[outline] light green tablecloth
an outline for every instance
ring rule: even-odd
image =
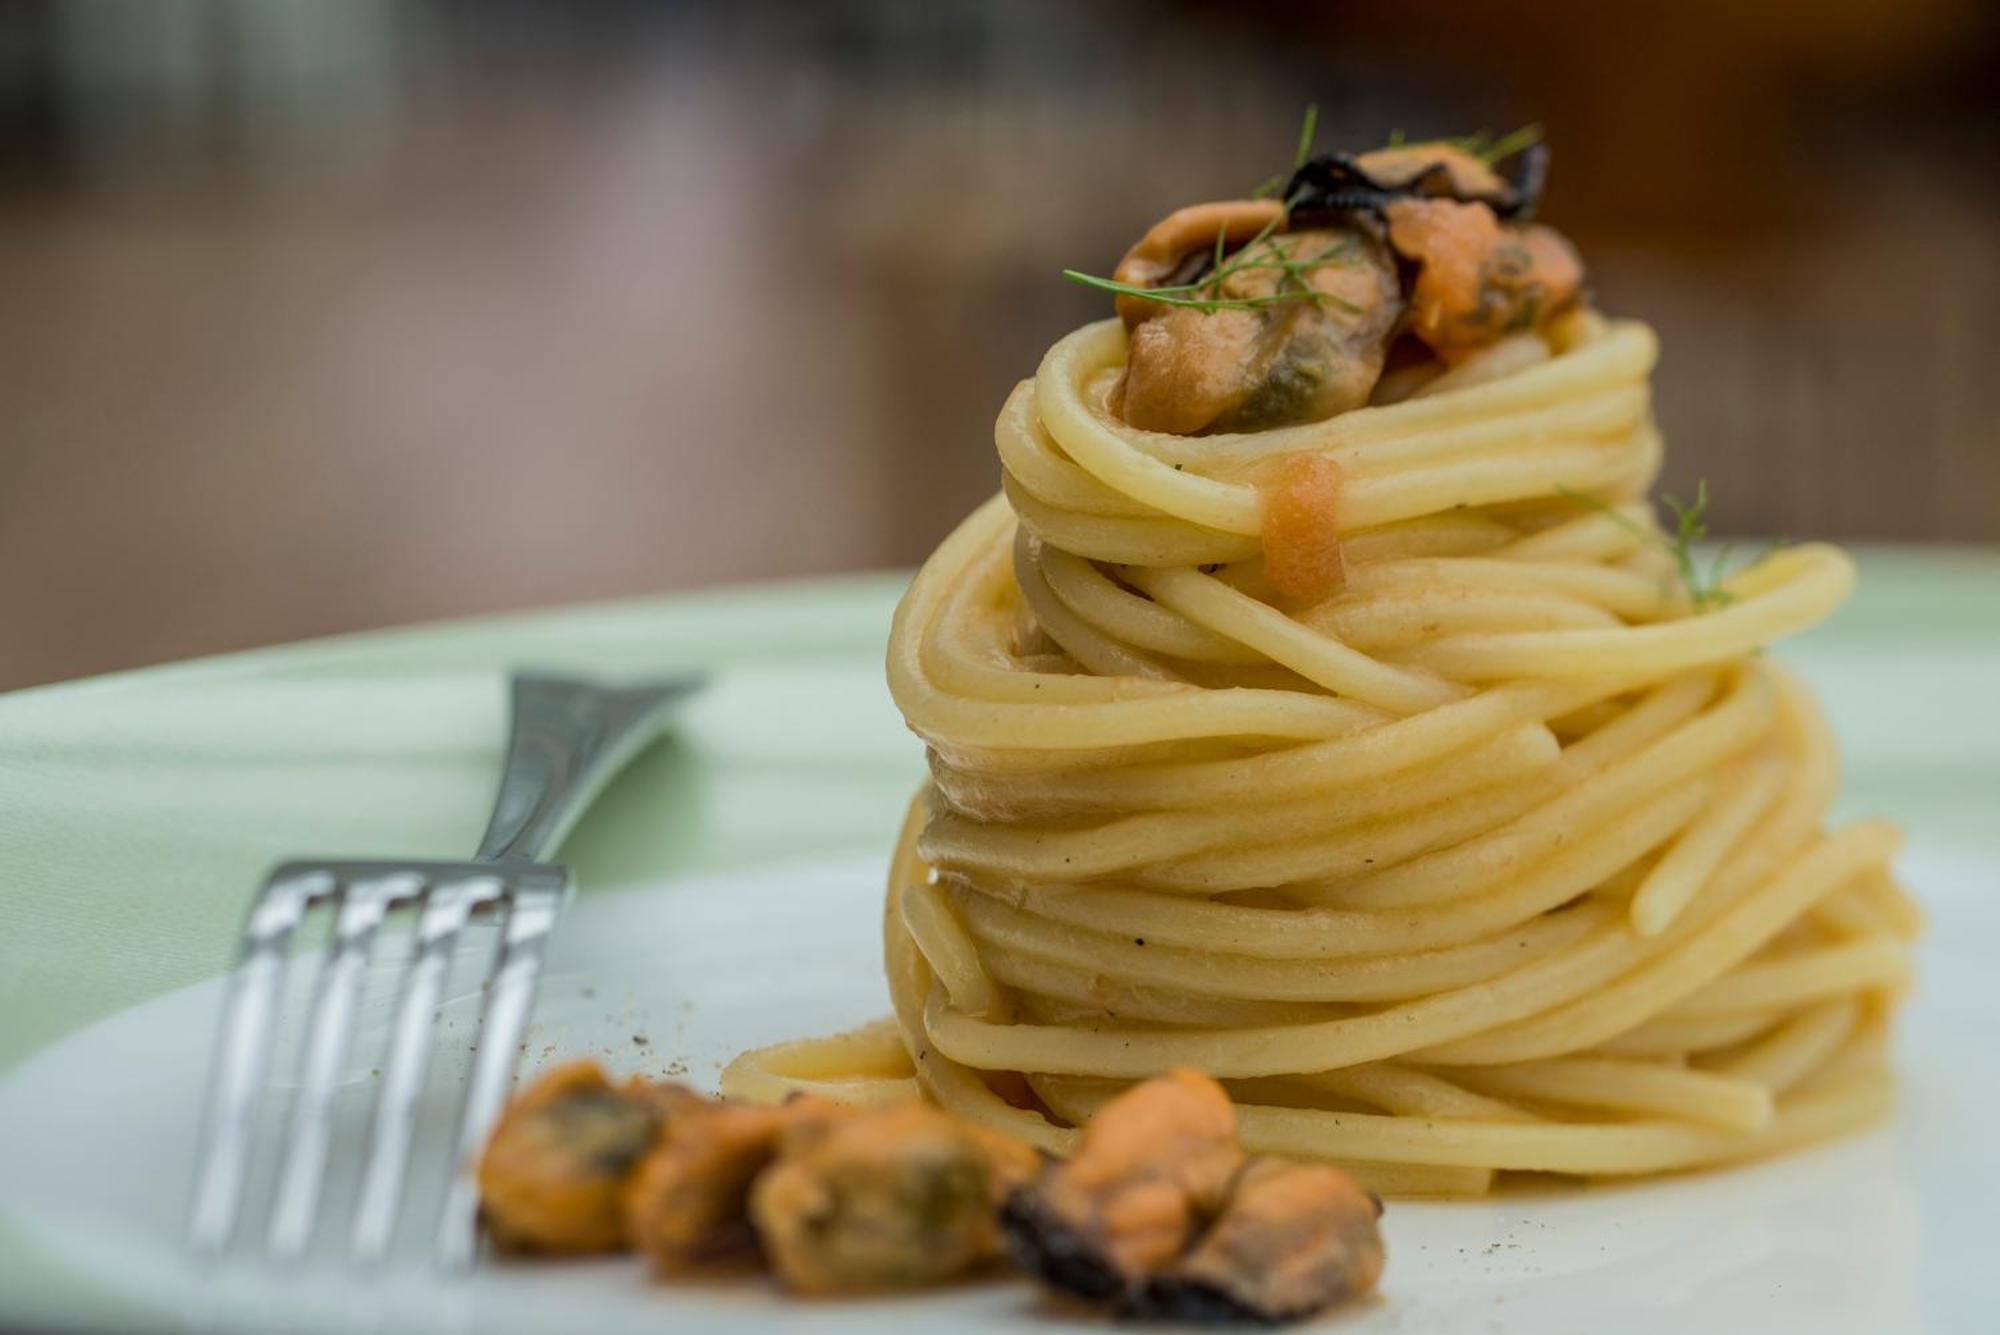
[[[0,696],[0,1070],[76,1026],[225,969],[246,900],[273,861],[299,854],[466,856],[473,849],[491,800],[504,724],[503,671],[511,665],[567,667],[618,676],[699,664],[713,673],[712,684],[684,707],[672,739],[642,757],[574,831],[564,851],[583,891],[655,872],[704,869],[811,852],[886,847],[922,766],[921,748],[900,724],[882,684],[881,659],[890,613],[907,576],[877,575],[618,603],[380,633],[266,650]]]
[[[71,1028],[224,968],[245,899],[270,863],[292,854],[463,855],[484,824],[503,726],[501,672],[510,665],[566,666],[624,675],[697,664],[712,671],[715,684],[688,705],[675,739],[646,756],[574,833],[565,853],[583,887],[821,851],[885,848],[921,766],[920,748],[900,725],[881,682],[882,643],[903,575],[876,575],[719,591],[400,630],[273,649],[0,696],[0,1070]],[[1823,688],[1850,763],[1843,810],[1884,812],[1906,823],[1916,838],[2000,847],[2000,552],[1877,550],[1864,552],[1861,591],[1833,620],[1780,650]]]

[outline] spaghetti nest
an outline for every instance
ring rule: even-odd
[[[1887,1023],[1908,980],[1917,913],[1888,870],[1898,835],[1880,822],[1826,827],[1837,763],[1822,715],[1803,686],[1759,651],[1831,612],[1853,583],[1849,558],[1824,544],[1784,548],[1694,599],[1644,499],[1662,452],[1649,412],[1650,330],[1581,312],[1484,350],[1404,401],[1256,434],[1184,437],[1134,430],[1107,406],[1127,345],[1117,321],[1087,326],[1057,343],[996,424],[1005,493],[971,515],[929,559],[898,609],[887,659],[893,697],[930,750],[930,773],[894,855],[883,931],[894,1022],[742,1057],[726,1077],[734,1093],[768,1096],[802,1083],[857,1099],[921,1089],[951,1109],[1062,1151],[1075,1125],[1128,1082],[1185,1064],[1224,1081],[1252,1149],[1341,1162],[1378,1191],[1479,1193],[1503,1170],[1629,1176],[1756,1157],[1864,1125],[1888,1108]],[[1343,577],[1332,595],[1305,602],[1275,593],[1264,560],[1274,479],[1302,458],[1330,462]]]

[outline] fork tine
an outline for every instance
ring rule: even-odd
[[[311,1013],[298,1090],[269,1230],[268,1250],[276,1260],[293,1260],[303,1255],[312,1239],[331,1134],[331,1108],[340,1073],[351,1043],[359,994],[379,927],[392,903],[421,891],[424,878],[411,871],[350,880],[342,897],[331,945],[321,970]]]
[[[436,1248],[437,1264],[448,1270],[464,1269],[476,1253],[477,1160],[511,1082],[519,1046],[533,1003],[546,942],[569,890],[567,875],[555,867],[535,867],[513,873],[506,931],[481,1023],[473,1071],[467,1089],[455,1149],[453,1172],[439,1220]]]
[[[457,942],[473,909],[501,894],[501,883],[490,874],[433,885],[426,898],[417,929],[417,949],[398,1008],[370,1135],[350,1240],[350,1252],[357,1262],[373,1265],[383,1261],[395,1231],[417,1111],[431,1049],[435,1014],[442,1000]]]
[[[477,1195],[474,1162],[507,1092],[538,981],[546,939],[569,893],[568,875],[561,867],[541,862],[607,780],[663,728],[670,705],[702,683],[696,674],[621,689],[568,678],[517,674],[512,677],[511,720],[495,807],[473,863],[292,862],[274,871],[254,903],[237,968],[230,975],[190,1209],[188,1238],[197,1254],[227,1250],[235,1232],[291,944],[303,915],[320,899],[339,895],[334,937],[317,981],[267,1240],[275,1259],[299,1258],[310,1248],[328,1162],[335,1090],[352,1044],[360,993],[375,940],[389,910],[433,884],[458,888],[427,898],[379,1092],[349,1241],[357,1259],[380,1260],[394,1235],[436,1013],[469,912],[490,900],[507,901],[507,922],[483,1009],[479,1041],[456,1133],[456,1156],[437,1235],[440,1262],[462,1265],[474,1256]]]
[[[294,930],[313,902],[333,892],[336,882],[326,869],[293,865],[275,869],[255,899],[245,928],[240,957],[227,986],[207,1109],[203,1122],[189,1225],[190,1242],[196,1253],[213,1256],[229,1247],[239,1209],[253,1132],[252,1120],[263,1087],[275,1030],[276,1012]]]

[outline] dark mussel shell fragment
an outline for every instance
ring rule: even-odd
[[[1018,1266],[1057,1290],[1100,1302],[1114,1299],[1126,1289],[1130,1280],[1109,1257],[1100,1238],[1047,1206],[1031,1188],[1022,1187],[1011,1192],[1001,1206],[998,1217],[1002,1238],[1009,1254]]]
[[[1463,189],[1450,167],[1440,160],[1411,172],[1367,164],[1366,159],[1385,155],[1332,153],[1312,157],[1298,168],[1285,185],[1282,198],[1289,203],[1293,228],[1315,226],[1337,216],[1360,212],[1378,214],[1395,200],[1407,198],[1445,198],[1486,204],[1502,221],[1527,221],[1533,217],[1546,182],[1549,158],[1547,146],[1537,142],[1516,155],[1512,180],[1495,175],[1496,187],[1470,191]]]
[[[1118,1310],[1129,1317],[1208,1323],[1254,1321],[1273,1324],[1299,1320],[1374,1289],[1383,1266],[1379,1199],[1362,1191],[1344,1171],[1327,1164],[1307,1164],[1267,1158],[1253,1161],[1241,1173],[1224,1208],[1190,1250],[1146,1277],[1146,1283],[1125,1295]]]
[[[1204,1074],[1177,1067],[1166,1074],[1130,1087],[1100,1108],[1085,1127],[1069,1160],[1048,1163],[1034,1180],[1014,1189],[1004,1201],[999,1218],[1004,1244],[1022,1268],[1056,1288],[1090,1299],[1106,1300],[1132,1289],[1183,1252],[1224,1200],[1244,1158],[1237,1139],[1234,1107],[1222,1087]]]
[[[1118,1315],[1128,1320],[1172,1322],[1189,1325],[1283,1325],[1310,1313],[1268,1312],[1252,1306],[1219,1285],[1172,1276],[1159,1276],[1125,1297],[1118,1307]]]

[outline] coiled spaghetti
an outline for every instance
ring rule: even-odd
[[[1381,1191],[1477,1193],[1502,1169],[1597,1175],[1650,1173],[1763,1155],[1871,1122],[1888,1107],[1887,1021],[1908,980],[1917,913],[1888,870],[1898,836],[1874,821],[1826,829],[1837,764],[1822,716],[1803,687],[1759,650],[1831,612],[1852,585],[1852,563],[1823,544],[1778,550],[1698,607],[1678,578],[1645,500],[1662,452],[1649,412],[1650,330],[1583,312],[1492,346],[1405,401],[1255,434],[1190,438],[1132,430],[1105,405],[1126,341],[1117,321],[1088,326],[1061,340],[1007,402],[996,427],[1005,491],[965,521],[926,563],[897,612],[887,660],[893,697],[930,750],[932,772],[894,854],[884,931],[894,1024],[746,1056],[728,1074],[734,1092],[766,1096],[802,1082],[860,1099],[919,1086],[946,1106],[1061,1150],[1072,1125],[1125,1083],[1183,1064],[1225,1081],[1252,1149],[1342,1161]],[[1262,576],[1264,506],[1273,468],[1306,453],[1336,464],[1345,582],[1330,599],[1289,606]]]

